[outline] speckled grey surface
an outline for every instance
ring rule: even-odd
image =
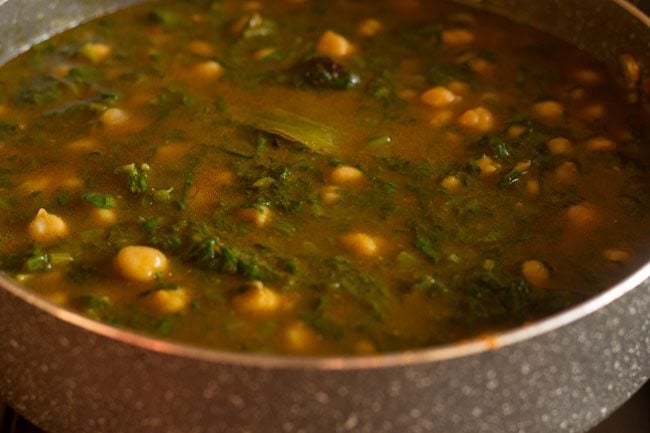
[[[589,306],[583,306],[579,313],[554,319],[556,329],[543,333],[538,325],[534,336],[495,350],[476,350],[454,355],[416,354],[390,358],[378,357],[351,363],[344,359],[293,362],[231,355],[200,356],[150,340],[144,345],[137,337],[117,339],[103,327],[96,333],[86,330],[87,321],[75,319],[66,313],[51,314],[33,305],[40,303],[15,290],[0,290],[0,396],[38,425],[53,433],[333,433],[339,432],[372,433],[435,432],[508,433],[585,432],[621,404],[650,377],[650,283],[646,281],[592,313]],[[32,14],[36,5],[53,5],[50,10],[77,21],[80,12],[70,7],[76,1],[0,0],[0,40],[5,49],[0,56],[8,56],[10,47],[30,38],[27,30],[40,35],[38,26],[50,32],[51,25]],[[618,37],[601,37],[610,47],[622,42],[628,51],[647,46],[648,34],[631,38],[623,22]],[[119,2],[94,2],[99,10]],[[588,5],[602,4],[609,9],[611,2],[595,0]],[[18,14],[16,2],[26,8]],[[23,30],[16,34],[11,30],[17,26]],[[620,19],[610,12],[607,19]]]
[[[626,400],[650,375],[650,286],[647,282],[601,310],[563,328],[514,345],[474,355],[444,361],[372,368],[326,369],[305,366],[268,366],[199,360],[154,352],[91,334],[21,302],[5,291],[0,291],[0,389],[16,409],[52,433],[114,432],[119,433],[226,433],[419,432],[528,432],[585,432]]]

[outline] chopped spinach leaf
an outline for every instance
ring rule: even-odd
[[[116,206],[115,200],[112,196],[93,192],[83,194],[82,198],[85,202],[90,204],[98,208],[103,209],[110,209]]]
[[[148,188],[148,174],[150,170],[150,166],[145,163],[138,165],[134,163],[121,167],[120,171],[126,174],[128,188],[131,193],[137,195],[147,192]]]

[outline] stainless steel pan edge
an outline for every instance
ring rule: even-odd
[[[485,342],[473,342],[431,350],[366,358],[307,359],[240,355],[193,349],[116,330],[57,308],[2,278],[0,293],[0,394],[18,410],[52,433],[113,432],[117,433],[354,432],[582,432],[597,423],[632,394],[650,375],[650,264],[614,288],[583,305],[529,327],[501,334],[496,338],[497,348],[491,351]],[[66,18],[76,22],[133,1],[119,2],[0,0],[0,59],[6,59],[46,33],[50,34],[67,26]],[[570,12],[569,17],[581,16],[581,28],[599,29],[599,21],[618,20],[608,35],[591,32],[585,42],[602,58],[613,60],[623,48],[648,65],[648,25],[612,1],[580,2],[573,0],[561,3],[579,8],[584,13]],[[529,1],[481,1],[480,7],[506,7],[524,21],[539,19],[534,13],[523,13]],[[549,0],[534,3],[552,11],[560,2]],[[589,21],[589,10],[607,12]],[[547,30],[554,30],[553,20],[545,20]]]

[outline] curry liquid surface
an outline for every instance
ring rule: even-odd
[[[294,1],[243,2],[225,1],[153,1],[82,26],[37,46],[0,69],[0,264],[4,271],[43,296],[101,321],[150,334],[212,348],[262,353],[345,354],[404,350],[453,342],[516,326],[565,309],[607,288],[647,260],[650,231],[647,116],[630,103],[602,67],[577,50],[547,36],[493,16],[437,2],[413,1],[352,2]]]

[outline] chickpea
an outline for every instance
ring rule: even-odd
[[[566,155],[572,153],[572,143],[568,139],[561,137],[557,137],[550,140],[546,143],[549,150],[551,154],[556,155]]]
[[[99,226],[104,227],[114,225],[117,221],[117,217],[116,213],[114,209],[105,209],[93,208],[91,217],[95,223]]]
[[[109,58],[112,54],[112,49],[109,45],[101,43],[87,43],[82,47],[81,52],[82,54],[93,63],[100,63],[104,61]]]
[[[232,184],[235,178],[235,174],[229,170],[213,166],[209,166],[198,170],[195,174],[194,181],[188,192],[188,203],[190,208],[195,209],[206,210],[212,207],[219,196],[222,187]],[[245,220],[249,219],[257,220],[257,217],[251,212],[246,212],[240,211],[240,217]],[[177,150],[182,152],[182,147],[178,147]],[[168,155],[172,156],[173,152]]]
[[[274,54],[277,50],[274,48],[269,47],[267,48],[263,48],[258,50],[253,53],[253,59],[258,60],[263,60]]]
[[[539,288],[543,288],[547,286],[550,278],[550,272],[548,268],[541,261],[537,260],[527,260],[522,264],[521,271],[522,275],[527,282],[534,286]]]
[[[452,175],[446,177],[442,180],[441,185],[444,189],[450,192],[456,192],[461,189],[462,185],[462,183],[461,179],[456,176]]]
[[[522,161],[517,163],[514,168],[518,171],[524,173],[528,171],[531,167],[532,165],[532,161],[530,160],[526,160],[528,161]]]
[[[168,270],[168,261],[165,255],[160,251],[154,248],[143,246],[128,246],[121,249],[114,260],[118,271],[125,278],[132,281],[141,282],[147,282],[152,281],[157,278],[159,274]]]
[[[446,30],[442,32],[442,43],[450,47],[458,47],[463,46],[469,44],[473,42],[475,38],[474,34],[470,31],[462,28],[452,29]]]
[[[447,131],[441,136],[441,140],[450,145],[456,146],[460,146],[463,142],[463,139],[461,135],[455,132],[451,131]]]
[[[355,233],[349,233],[341,236],[340,241],[348,250],[357,256],[362,257],[373,257],[378,255],[380,250],[379,243],[374,237],[362,232],[357,232]]]
[[[615,142],[609,138],[603,137],[595,137],[590,139],[586,142],[586,146],[587,150],[594,152],[607,151],[611,151],[615,150],[617,146]]]
[[[225,69],[218,62],[210,60],[196,64],[192,69],[193,75],[200,79],[206,80],[215,80],[219,78],[225,74]]]
[[[181,159],[185,155],[189,152],[190,146],[184,143],[172,143],[160,147],[156,149],[155,157],[155,161],[160,163],[167,164],[171,164]]]
[[[239,210],[238,215],[242,220],[253,223],[256,227],[262,227],[269,223],[272,217],[272,213],[270,209],[266,206],[261,206],[258,208],[244,208]]]
[[[499,171],[501,167],[491,158],[487,156],[484,156],[476,162],[478,166],[482,177],[486,177],[490,176],[494,174]]]
[[[158,290],[145,298],[145,301],[149,307],[158,312],[164,314],[175,314],[186,310],[189,303],[189,296],[186,290],[183,287],[169,290]]]
[[[436,113],[429,119],[429,123],[432,127],[439,128],[447,125],[452,122],[455,115],[454,111],[448,110],[441,110]]]
[[[329,205],[337,203],[341,198],[340,192],[340,188],[332,185],[328,185],[323,188],[321,192],[321,199],[323,203]]]
[[[541,189],[539,181],[536,179],[531,179],[526,182],[526,193],[531,197],[536,197],[540,195]]]
[[[575,71],[574,76],[575,80],[580,84],[588,86],[595,86],[602,83],[603,79],[602,75],[596,71],[592,69],[580,69]]]
[[[376,19],[372,18],[364,20],[360,22],[357,28],[357,32],[362,36],[366,37],[370,37],[375,35],[381,31],[383,27],[382,23]]]
[[[528,128],[522,125],[515,125],[517,124],[510,126],[508,129],[507,134],[509,138],[517,138],[524,134],[527,130]]]
[[[22,193],[26,194],[30,194],[37,191],[45,191],[49,188],[51,188],[53,183],[52,179],[48,176],[40,176],[34,178],[28,179],[23,182],[18,186],[18,190]]]
[[[45,209],[41,208],[34,219],[30,223],[28,226],[28,232],[30,236],[34,241],[42,243],[50,243],[66,237],[69,231],[67,225],[63,219],[56,215],[48,213]]]
[[[103,112],[100,118],[101,123],[107,126],[111,127],[122,126],[128,123],[130,119],[130,116],[125,110],[117,108],[109,108]]]
[[[397,96],[401,99],[407,101],[414,101],[418,98],[418,94],[415,90],[409,89],[405,89],[398,91]]]
[[[62,180],[60,184],[60,186],[64,187],[68,189],[80,189],[83,185],[84,184],[82,179],[78,177],[74,176],[70,177],[68,177]]]
[[[633,56],[629,54],[623,54],[619,57],[619,61],[626,81],[629,88],[635,87],[640,78],[640,73],[641,69],[639,64]]]
[[[577,115],[582,119],[588,121],[593,121],[602,119],[607,115],[607,110],[604,104],[600,103],[594,103],[583,108]]]
[[[316,49],[320,54],[337,59],[346,57],[352,54],[354,49],[350,42],[343,36],[333,31],[329,30],[323,33],[316,45]]]
[[[449,106],[457,100],[457,96],[451,91],[447,88],[443,86],[438,86],[425,91],[420,97],[421,101],[427,105],[438,108]]]
[[[569,207],[566,214],[569,222],[574,229],[588,230],[594,228],[598,223],[600,218],[596,209],[589,203],[584,202],[582,203],[576,204]]]
[[[188,45],[188,49],[191,53],[201,57],[213,57],[216,55],[216,51],[214,47],[209,42],[202,40],[192,40]]]
[[[575,183],[578,177],[579,173],[578,168],[574,162],[566,161],[560,164],[555,170],[555,179],[560,182],[567,184],[571,184]]]
[[[266,314],[278,311],[282,305],[282,297],[274,291],[268,288],[260,281],[252,281],[249,285],[245,292],[236,296],[232,300],[232,304],[235,310],[241,313],[252,314]]]
[[[483,75],[483,76],[491,74],[495,69],[493,64],[483,59],[479,58],[474,58],[476,59],[471,60],[469,65],[471,69],[475,74],[479,75]]]
[[[466,83],[459,81],[451,81],[447,86],[448,89],[453,92],[457,94],[465,94],[469,92],[470,90],[470,86]]]
[[[309,328],[302,322],[296,322],[287,326],[284,332],[284,339],[288,350],[297,353],[304,353],[313,350],[317,344],[319,339],[319,335]]]
[[[356,354],[363,355],[370,355],[378,353],[377,349],[373,343],[367,340],[360,340],[355,343],[354,348]]]
[[[550,100],[537,103],[533,105],[533,113],[537,116],[549,120],[556,120],[560,118],[564,115],[564,107],[559,102]]]
[[[581,87],[578,87],[574,89],[569,93],[569,97],[574,101],[580,101],[584,99],[587,95],[587,93],[585,89]]]
[[[613,262],[620,263],[628,262],[632,257],[631,253],[625,250],[619,249],[608,249],[603,252],[604,257],[608,260]]]
[[[100,145],[98,141],[92,138],[82,138],[69,143],[67,146],[68,149],[73,152],[87,152],[98,149]]]
[[[479,107],[465,111],[459,118],[458,122],[460,125],[468,129],[472,129],[478,132],[486,132],[493,129],[495,121],[491,112],[483,107]]]
[[[364,179],[364,175],[362,171],[355,167],[343,165],[341,165],[332,170],[330,174],[330,179],[333,184],[341,186],[352,185],[358,184]]]

